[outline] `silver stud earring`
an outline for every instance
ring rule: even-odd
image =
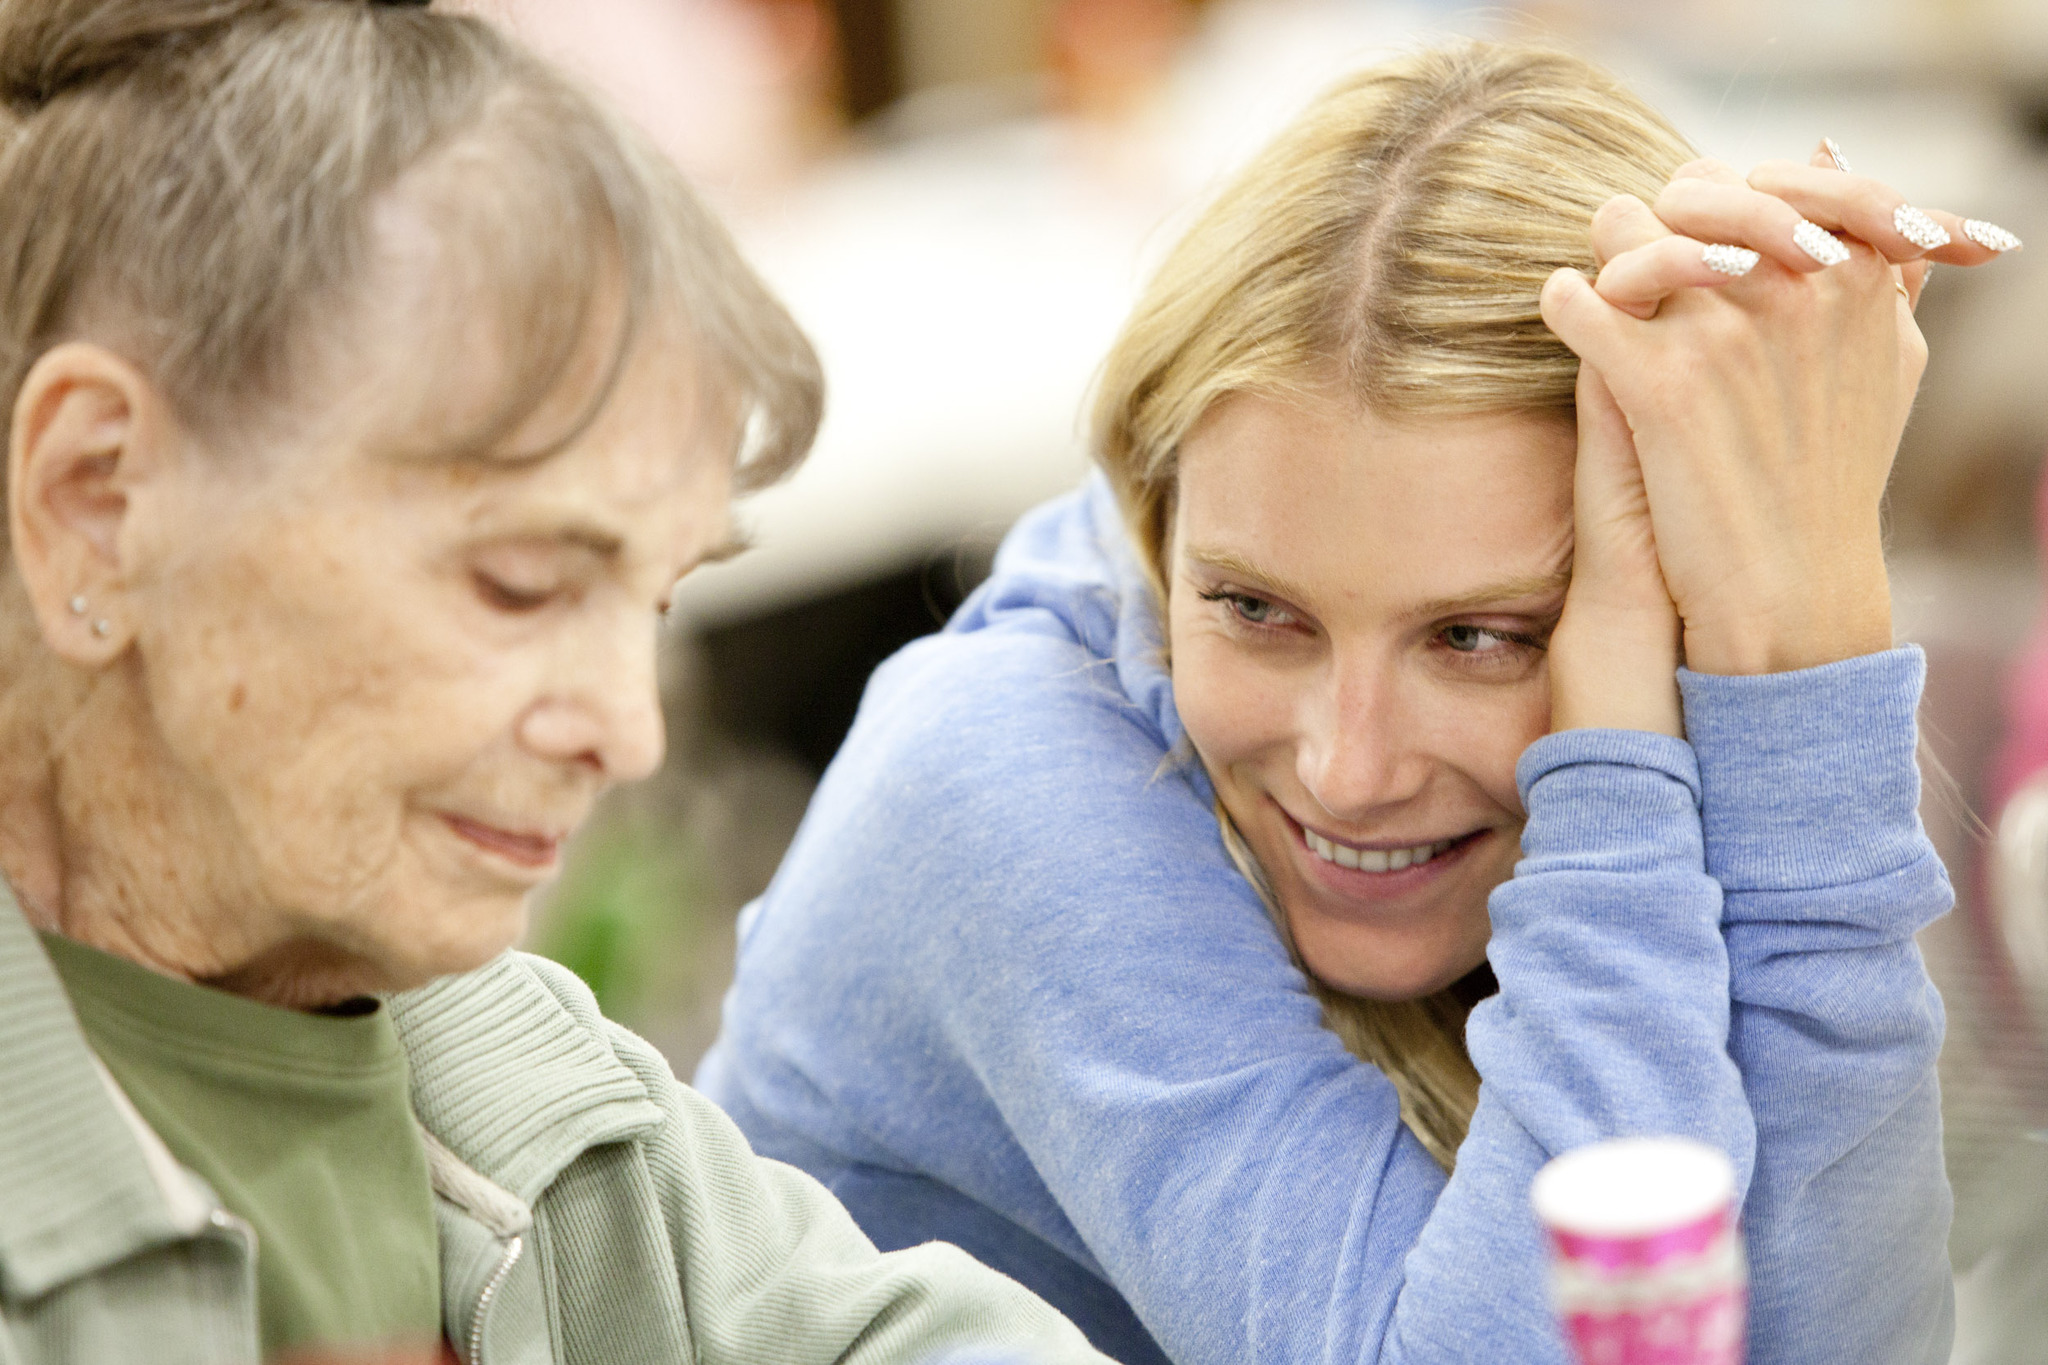
[[[98,638],[106,638],[111,632],[111,623],[105,619],[95,619],[91,625],[92,634]]]
[[[74,595],[69,602],[69,609],[74,616],[84,616],[89,606],[86,597],[82,595]]]

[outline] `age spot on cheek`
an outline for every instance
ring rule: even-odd
[[[247,690],[245,685],[238,682],[231,689],[228,699],[228,712],[233,713],[239,712],[245,705],[247,698]]]

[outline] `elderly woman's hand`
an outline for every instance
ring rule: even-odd
[[[1683,621],[1686,660],[1702,672],[1756,673],[1805,667],[1889,648],[1892,629],[1879,523],[1880,498],[1926,356],[1909,304],[1926,256],[1966,266],[1996,257],[1992,247],[1961,237],[1961,220],[1897,212],[1904,199],[1874,183],[1833,169],[1764,167],[1756,177],[1790,199],[1745,184],[1715,163],[1693,163],[1651,208],[1628,198],[1608,205],[1595,227],[1603,268],[1597,287],[1570,270],[1553,277],[1542,295],[1545,321],[1604,380],[1635,436],[1663,578]],[[1749,249],[1753,257],[1702,247],[1703,240]],[[1841,238],[1823,228],[1843,227],[1881,239]]]

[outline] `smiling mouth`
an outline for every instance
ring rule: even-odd
[[[545,870],[553,868],[557,861],[563,840],[556,836],[507,830],[444,812],[442,818],[454,832],[472,844],[524,869]]]
[[[1479,837],[1485,831],[1476,831],[1463,835],[1408,846],[1369,848],[1347,844],[1325,838],[1298,822],[1294,822],[1300,832],[1304,846],[1320,860],[1343,868],[1371,873],[1392,873],[1427,864],[1434,859]]]

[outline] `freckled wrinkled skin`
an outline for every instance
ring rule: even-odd
[[[479,965],[514,942],[545,867],[517,865],[457,834],[446,815],[558,840],[573,830],[605,787],[649,774],[663,745],[655,675],[658,612],[678,575],[724,537],[732,474],[715,422],[703,421],[685,356],[648,342],[597,420],[549,459],[529,463],[428,460],[366,418],[399,377],[379,374],[286,450],[201,455],[187,436],[129,496],[119,535],[121,597],[109,604],[133,638],[94,678],[54,747],[52,799],[62,832],[61,903],[45,910],[66,933],[166,970],[277,1003],[300,1005],[412,985]],[[569,429],[589,387],[572,384],[512,437],[512,449],[531,449]],[[568,525],[617,541],[610,556],[562,538]]]

